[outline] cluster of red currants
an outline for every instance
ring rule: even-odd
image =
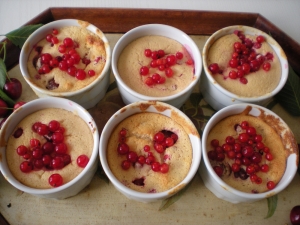
[[[138,163],[142,165],[146,164],[151,166],[151,169],[155,172],[167,173],[169,170],[169,165],[166,163],[159,163],[151,151],[151,147],[149,145],[145,145],[144,148],[145,155],[140,155],[138,156],[136,152],[130,150],[129,146],[126,144],[126,140],[127,130],[123,128],[119,133],[119,144],[117,150],[120,155],[126,155],[126,160],[123,161],[121,166],[124,170],[128,170],[132,164]],[[178,137],[175,133],[168,131],[163,130],[155,134],[153,138],[154,142],[154,148],[159,154],[163,154],[166,148],[170,147],[174,145],[178,139]]]
[[[216,161],[221,165],[215,165],[213,168],[218,176],[222,177],[224,170],[222,164],[226,157],[231,161],[233,161],[230,166],[230,168],[236,178],[240,178],[244,180],[250,177],[251,182],[258,184],[262,184],[262,178],[258,176],[258,172],[268,173],[269,167],[268,162],[273,160],[273,156],[269,149],[262,141],[262,136],[256,132],[255,128],[249,125],[248,121],[244,121],[239,125],[243,131],[235,138],[231,136],[227,136],[224,144],[220,145],[219,140],[213,139],[210,144],[213,148],[213,150],[208,151],[208,158],[212,161]],[[276,184],[272,181],[270,179],[267,183],[267,188],[270,190],[274,188]],[[265,160],[262,159],[264,155]]]
[[[241,42],[236,42],[233,44],[234,52],[231,58],[228,63],[228,66],[233,69],[229,71],[228,77],[231,79],[239,79],[241,83],[246,84],[249,82],[245,76],[257,71],[262,67],[263,70],[268,71],[271,69],[271,63],[270,63],[273,59],[273,53],[268,52],[264,55],[256,53],[255,49],[261,48],[262,44],[266,39],[260,35],[256,37],[256,42],[254,42],[250,39],[245,37],[245,35],[240,31],[233,32],[238,36]],[[209,69],[212,74],[222,74],[223,72],[217,63],[213,63],[209,65]]]

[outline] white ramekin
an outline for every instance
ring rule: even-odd
[[[55,97],[47,97],[49,98],[37,99],[29,102],[22,106],[8,117],[1,130],[1,141],[0,152],[1,158],[0,165],[0,169],[5,179],[13,186],[17,189],[24,192],[38,197],[60,199],[64,199],[76,195],[85,187],[90,183],[97,169],[98,165],[99,132],[94,120],[88,112],[80,105],[68,99]],[[28,115],[40,110],[47,108],[59,108],[67,110],[77,115],[86,122],[93,136],[93,150],[89,162],[80,174],[71,181],[56,188],[44,189],[39,189],[28,187],[21,183],[13,176],[8,167],[6,160],[6,143],[9,137],[19,122]]]
[[[30,35],[24,44],[21,50],[19,62],[21,72],[24,78],[30,87],[31,87],[38,97],[42,98],[47,97],[62,97],[67,98],[79,104],[87,109],[91,108],[99,102],[104,96],[108,88],[110,80],[111,53],[110,45],[107,39],[100,29],[89,23],[82,21],[74,19],[62,19],[45,24]],[[31,51],[36,44],[54,29],[57,29],[68,26],[83,26],[83,23],[86,29],[94,33],[100,37],[103,41],[105,45],[106,53],[106,63],[100,75],[91,83],[85,87],[81,89],[76,91],[64,92],[53,92],[49,90],[44,89],[37,86],[32,82],[28,73],[27,64],[28,58]]]
[[[223,28],[219,30],[212,34],[206,42],[204,46],[202,54],[203,60],[203,73],[201,77],[200,84],[200,89],[203,95],[205,101],[216,110],[220,109],[227,106],[238,103],[250,103],[265,106],[270,102],[271,98],[281,90],[285,84],[287,80],[288,76],[288,63],[287,58],[283,50],[277,42],[270,36],[266,33],[255,28],[246,26],[237,25]],[[241,30],[244,34],[255,35],[263,35],[268,43],[270,44],[274,51],[277,55],[280,61],[281,67],[282,72],[280,81],[276,88],[272,92],[262,96],[256,97],[242,97],[232,93],[227,90],[217,83],[208,68],[207,62],[207,58],[209,50],[215,41],[225,35],[232,34],[236,30]]]
[[[168,104],[160,102],[152,101],[143,101],[139,102],[133,103],[122,108],[113,115],[107,122],[101,134],[100,138],[99,151],[100,161],[104,171],[115,188],[123,194],[130,199],[135,200],[141,202],[152,202],[158,200],[164,199],[170,197],[186,186],[190,182],[194,176],[198,169],[201,158],[201,151],[200,136],[195,126],[186,115],[176,108]],[[169,190],[163,192],[155,193],[144,193],[133,190],[127,187],[116,178],[111,171],[108,164],[107,159],[107,155],[106,151],[109,138],[114,129],[121,121],[130,116],[137,113],[142,113],[144,112],[152,112],[161,114],[170,117],[174,116],[179,117],[176,121],[182,123],[182,125],[189,127],[189,132],[188,134],[192,145],[193,153],[192,163],[189,171],[186,177],[177,185]]]
[[[293,179],[297,171],[299,153],[296,141],[292,132],[284,121],[277,115],[273,112],[261,106],[252,104],[240,103],[241,104],[236,104],[225,107],[212,116],[206,125],[203,132],[202,139],[202,161],[200,165],[199,172],[206,187],[219,198],[233,203],[252,202],[267,198],[277,194],[287,187]],[[276,127],[280,127],[281,133],[278,129],[279,134],[282,137],[288,138],[284,145],[288,153],[286,168],[284,175],[274,189],[263,193],[246,193],[233,188],[224,182],[215,172],[210,163],[207,153],[208,152],[207,145],[207,138],[210,131],[219,121],[229,116],[238,114],[244,111],[248,106],[253,107],[248,114],[253,116],[258,117],[262,114],[264,114],[274,118],[269,120],[270,123],[276,123]]]
[[[186,34],[182,31],[174,27],[168,25],[158,24],[147,24],[135,28],[129,31],[122,36],[118,41],[115,46],[113,50],[112,57],[112,70],[116,80],[120,93],[125,104],[129,104],[138,101],[159,101],[164,102],[179,108],[184,104],[192,92],[194,87],[198,82],[201,74],[202,66],[202,60],[201,55],[199,49],[193,40]],[[130,43],[136,39],[148,35],[155,35],[164,36],[172,39],[179,42],[185,47],[193,59],[195,68],[194,73],[194,78],[192,82],[183,90],[179,93],[170,96],[164,97],[156,97],[143,95],[131,89],[121,78],[117,67],[118,59],[121,53],[126,46]]]

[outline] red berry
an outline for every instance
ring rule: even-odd
[[[66,47],[72,47],[74,43],[72,39],[68,37],[64,39],[63,42]]]
[[[95,75],[95,71],[93,70],[88,70],[88,75],[91,77]]]
[[[53,187],[58,187],[62,185],[63,183],[63,179],[61,175],[59,174],[52,174],[49,178],[48,183],[49,181],[49,184]]]
[[[220,166],[214,166],[213,168],[217,175],[220,177],[223,175],[223,168]]]
[[[79,157],[78,155],[77,161],[77,165],[82,168],[85,168],[89,161],[89,157],[85,155],[80,155]]]
[[[182,59],[183,57],[183,53],[181,52],[177,52],[176,55],[177,60],[178,59]]]
[[[268,71],[271,69],[271,64],[269,62],[265,62],[263,65],[263,70]]]
[[[267,184],[267,188],[270,190],[274,189],[276,185],[275,184],[273,181],[268,181]]]
[[[86,74],[84,70],[82,69],[78,69],[75,75],[75,77],[79,80],[84,80],[86,78]]]
[[[215,74],[219,73],[219,69],[220,71],[218,64],[216,63],[211,64],[209,66],[209,70],[213,73],[211,74]]]
[[[160,166],[160,172],[163,173],[167,173],[169,170],[169,165],[165,163],[162,163]]]
[[[18,146],[16,150],[18,155],[22,156],[26,154],[28,152],[28,148],[26,146],[22,145]]]
[[[133,151],[129,151],[129,153],[127,155],[127,159],[128,161],[133,163],[136,162],[137,162],[138,157],[137,153]]]
[[[150,146],[149,145],[145,145],[144,147],[144,151],[147,152],[151,151],[150,150]]]
[[[160,171],[160,163],[158,162],[153,162],[151,165],[151,169],[156,172]]]
[[[57,154],[65,154],[68,150],[67,145],[64,143],[60,143],[56,144],[54,149]]]
[[[31,139],[30,140],[30,147],[34,148],[35,147],[39,147],[41,144],[39,140],[37,139],[33,138]]]
[[[139,156],[137,162],[141,164],[141,165],[145,164],[146,160],[145,156]]]
[[[261,43],[265,41],[265,38],[261,35],[260,35],[256,37],[256,41],[259,43]]]
[[[161,132],[159,132],[155,134],[154,137],[154,141],[160,142],[164,141],[165,137],[163,133]]]
[[[142,66],[140,69],[140,75],[143,75],[144,76],[149,74],[149,68],[145,66]]]
[[[128,170],[130,168],[131,164],[128,160],[124,160],[121,165],[124,170]]]
[[[269,170],[269,166],[267,164],[263,164],[262,166],[261,164],[261,171],[264,172],[268,172]]]
[[[151,57],[151,53],[152,53],[150,49],[145,49],[144,54],[146,57]]]
[[[25,173],[27,173],[31,171],[32,171],[33,167],[31,163],[32,162],[27,161],[23,161],[20,165],[20,170]]]
[[[128,153],[129,151],[129,146],[125,143],[121,143],[120,145],[119,143],[117,150],[119,154],[124,155]]]
[[[165,71],[166,76],[170,78],[171,77],[173,76],[173,70],[171,68],[167,68]]]

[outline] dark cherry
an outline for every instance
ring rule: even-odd
[[[300,225],[300,205],[296,205],[298,206],[293,207],[290,213],[290,220],[293,225]]]
[[[19,98],[21,96],[22,92],[22,85],[20,81],[18,79],[14,78],[9,78],[11,79],[7,80],[3,88],[3,91],[11,98],[15,100]]]

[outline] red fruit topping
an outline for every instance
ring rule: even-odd
[[[268,181],[267,184],[267,188],[270,190],[274,189],[276,185],[275,184],[273,181]]]
[[[49,122],[48,126],[50,131],[53,132],[54,132],[60,128],[60,123],[58,121],[54,120],[53,120]]]
[[[128,153],[129,151],[129,146],[125,143],[120,143],[118,146],[117,150],[119,154],[124,155]]]
[[[156,162],[153,162],[151,165],[151,169],[156,172],[160,171],[160,163]]]
[[[84,80],[86,77],[86,72],[82,69],[78,69],[75,75],[75,77],[79,80]]]
[[[149,74],[149,68],[145,66],[142,66],[140,69],[140,75],[143,75],[144,76]]]
[[[265,157],[268,161],[272,161],[273,159],[273,155],[270,153],[266,153]]]
[[[165,163],[162,163],[160,166],[160,172],[163,173],[167,173],[169,170],[169,165]]]
[[[261,164],[261,171],[264,172],[268,172],[269,170],[269,166],[267,164],[263,164],[262,166]]]
[[[129,151],[129,153],[127,155],[127,159],[128,161],[133,163],[136,162],[137,162],[138,157],[137,153],[133,151]]]
[[[58,187],[62,185],[63,183],[63,179],[61,175],[59,174],[52,174],[49,178],[48,183],[49,181],[49,184],[53,187]]]
[[[37,139],[33,139],[35,138],[31,139],[30,140],[30,147],[34,148],[35,147],[39,147],[41,144],[39,140]]]
[[[161,132],[159,132],[155,134],[154,137],[154,141],[160,142],[164,141],[165,137],[163,133]]]
[[[58,44],[59,42],[58,38],[54,36],[54,37],[51,38],[51,43],[54,44]]]
[[[177,52],[176,54],[176,58],[180,60],[181,59],[183,58],[183,53],[181,52]]]
[[[46,34],[46,38],[47,42],[50,42],[51,43],[53,35],[52,34],[48,34],[47,36]]]
[[[263,65],[263,70],[268,71],[271,69],[271,64],[269,62],[265,62]]]
[[[143,156],[139,156],[137,162],[141,164],[141,165],[145,164],[146,160],[147,159]]]
[[[149,145],[145,145],[144,147],[144,151],[147,152],[151,151],[150,150],[150,146]]]
[[[231,167],[233,172],[238,172],[240,169],[240,164],[236,163],[233,163]]]
[[[56,144],[54,149],[57,154],[65,154],[66,153],[68,149],[66,144],[64,143],[58,143],[60,144]]]
[[[128,160],[124,160],[121,165],[124,170],[128,170],[130,168],[131,164]]]
[[[152,51],[149,49],[145,49],[144,54],[146,57],[151,57]]]
[[[49,154],[53,152],[55,148],[55,145],[51,142],[45,142],[42,146],[42,151],[43,149],[44,153]]]
[[[89,161],[89,157],[85,155],[80,155],[79,157],[78,155],[77,161],[77,165],[82,168],[85,168]]]
[[[72,39],[67,37],[67,39],[66,37],[63,41],[63,44],[67,47],[72,47],[74,43]]]
[[[260,35],[256,37],[256,41],[259,43],[261,43],[265,41],[265,38],[261,35]]]
[[[22,145],[18,146],[16,150],[18,155],[22,156],[26,154],[28,152],[28,148],[26,146]]]
[[[88,75],[91,77],[95,75],[95,71],[93,70],[88,70]]]
[[[56,132],[52,134],[52,137],[53,143],[58,144],[56,143],[60,143],[64,141],[64,135],[63,134],[59,132]]]
[[[218,64],[216,63],[211,64],[209,66],[209,70],[213,73],[211,74],[215,74],[219,73],[220,70]]]
[[[223,175],[223,168],[220,166],[214,166],[213,168],[217,175],[220,177]]]
[[[170,78],[171,77],[173,76],[173,70],[171,68],[167,68],[165,71],[166,76]]]
[[[61,157],[55,156],[57,157],[52,158],[51,163],[52,168],[55,169],[62,169],[64,167],[64,163],[62,157]]]
[[[35,159],[41,159],[43,155],[43,152],[41,148],[39,147],[35,147],[32,151],[32,157]]]
[[[32,171],[33,167],[31,162],[27,161],[23,161],[20,165],[20,170],[25,173],[27,173],[31,171]]]

